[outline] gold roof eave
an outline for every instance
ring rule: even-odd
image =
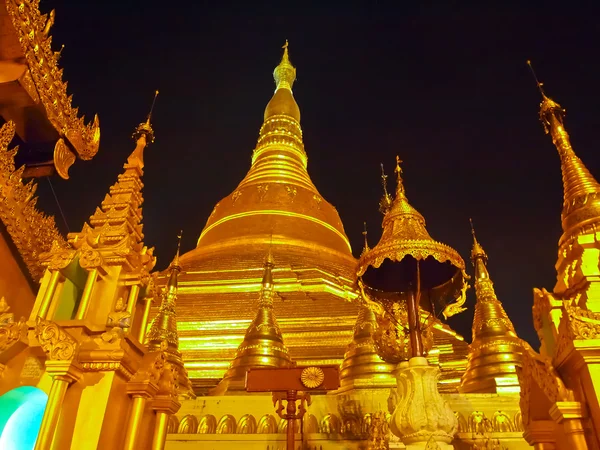
[[[460,256],[457,251],[445,244],[436,241],[432,240],[404,240],[380,245],[380,244],[366,252],[360,257],[358,265],[357,276],[362,276],[369,267],[379,268],[386,258],[393,262],[400,262],[407,256],[411,256],[417,260],[424,260],[430,257],[441,263],[448,262],[462,272],[466,271],[464,261]]]
[[[69,168],[76,159],[73,149],[82,160],[91,160],[99,150],[100,134],[99,120],[96,114],[90,123],[86,124],[83,116],[79,116],[78,109],[72,106],[72,96],[67,95],[67,84],[63,79],[63,70],[59,68],[58,62],[61,51],[52,51],[50,30],[54,23],[55,14],[53,9],[49,15],[42,15],[39,10],[39,0],[24,0],[17,2],[9,0],[5,2],[6,11],[13,29],[5,32],[10,35],[7,41],[18,41],[21,52],[12,56],[22,68],[21,73],[16,81],[30,98],[28,108],[38,109],[55,131],[56,136],[48,135],[45,139],[57,139],[54,155],[54,164],[60,176],[67,179]],[[22,117],[15,112],[15,118]],[[22,132],[26,127],[24,123]],[[0,10],[0,16],[4,11]]]

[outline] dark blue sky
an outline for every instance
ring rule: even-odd
[[[504,3],[472,7],[420,2],[420,6],[397,6],[400,2],[366,1],[337,6],[313,6],[305,2],[247,2],[238,5],[226,2],[131,2],[43,0],[42,11],[58,10],[52,32],[54,47],[66,44],[61,63],[76,105],[89,116],[99,113],[102,133],[100,153],[90,162],[78,162],[71,170],[71,181],[52,180],[71,230],[78,230],[100,202],[132,149],[131,131],[146,116],[155,88],[160,90],[153,119],[157,142],[146,153],[144,224],[147,245],[156,246],[160,269],[166,266],[173,255],[177,231],[184,228],[183,250],[192,249],[215,203],[233,190],[248,170],[265,106],[273,92],[272,70],[279,60],[284,39],[290,40],[290,55],[299,75],[293,91],[300,107],[310,175],[323,196],[337,207],[357,257],[362,246],[362,222],[368,221],[372,246],[379,237],[381,218],[377,210],[380,193],[379,162],[384,162],[391,174],[396,153],[403,159],[407,195],[412,204],[425,216],[431,236],[456,248],[468,261],[471,244],[468,218],[473,217],[479,238],[490,258],[489,268],[499,296],[521,336],[538,345],[531,318],[532,287],[553,288],[563,198],[558,154],[537,119],[539,96],[525,62],[531,58],[548,94],[568,109],[566,124],[576,151],[594,175],[600,176],[597,131],[600,127],[598,87],[600,30],[597,11],[545,2],[543,7]],[[474,300],[471,292],[470,310],[451,323],[469,339]],[[40,186],[41,205],[47,212],[57,213],[46,180]]]

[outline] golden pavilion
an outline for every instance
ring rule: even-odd
[[[573,151],[564,123],[564,110],[541,90],[540,120],[558,151],[564,190],[561,237],[556,265],[557,283],[553,290],[533,289],[534,325],[542,344],[538,351],[519,338],[495,290],[486,252],[474,233],[469,265],[452,247],[431,238],[424,215],[410,201],[413,170],[405,174],[397,157],[395,188],[388,191],[387,176],[383,172],[382,237],[372,248],[366,238],[360,258],[355,259],[336,208],[322,196],[308,174],[309,149],[304,148],[300,111],[293,90],[296,73],[287,41],[274,72],[275,91],[267,102],[247,175],[216,203],[192,251],[159,256],[172,261],[164,272],[155,271],[156,256],[143,239],[144,152],[155,140],[151,113],[134,129],[132,151],[104,197],[78,231],[63,236],[35,202],[37,178],[57,175],[68,180],[70,167],[80,159],[91,160],[100,148],[100,122],[97,116],[87,125],[72,105],[50,34],[56,12],[41,14],[38,0],[7,0],[0,3],[0,335],[0,449],[91,449],[394,449],[600,449],[600,361],[600,322],[599,259],[600,185]],[[472,286],[476,294],[471,345],[439,318],[463,312],[466,291]],[[21,167],[15,165],[16,141],[49,149]],[[261,374],[272,374],[262,381],[265,390],[251,388]],[[388,268],[400,278],[390,280]]]

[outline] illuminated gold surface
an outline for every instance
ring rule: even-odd
[[[473,231],[473,246],[471,257],[474,268],[474,283],[477,299],[472,329],[472,342],[469,348],[469,357],[467,369],[462,378],[461,392],[519,392],[520,388],[517,376],[517,369],[521,364],[522,342],[517,336],[513,325],[497,297],[487,269],[487,256],[482,247],[477,240]]]
[[[533,315],[535,328],[541,341],[540,354],[524,344],[521,365],[518,369],[521,391],[520,403],[526,441],[537,448],[574,448],[597,448],[600,425],[600,366],[599,362],[600,350],[600,302],[599,235],[596,227],[600,219],[600,186],[573,151],[569,137],[563,125],[564,111],[558,104],[545,95],[542,85],[538,82],[542,97],[540,117],[546,132],[550,134],[560,156],[564,193],[562,220],[563,233],[559,242],[558,260],[555,265],[558,280],[552,294],[544,289],[534,289]]]
[[[277,266],[273,271],[275,280],[273,305],[291,357],[301,365],[339,364],[350,339],[358,308],[351,303],[357,297],[353,285],[355,261],[337,211],[320,194],[309,177],[300,124],[300,112],[291,90],[296,75],[286,46],[282,60],[275,70],[276,90],[266,109],[249,172],[234,191],[216,205],[199,238],[197,248],[180,257],[183,270],[179,281],[178,314],[180,346],[184,359],[197,388],[214,387],[233,359],[255,312],[253,305],[260,291],[263,260],[270,247]]]
[[[369,308],[362,306],[359,311],[358,317],[354,329],[354,336],[345,353],[340,372],[340,386],[341,390],[352,388],[371,387],[391,387],[396,385],[396,380],[392,373],[396,365],[384,362],[377,353],[373,337],[376,327],[376,316]]]
[[[223,378],[211,393],[213,395],[220,395],[237,391],[245,391],[245,384],[246,372],[252,368],[262,367],[285,368],[294,366],[284,343],[283,338],[273,310],[274,285],[272,272],[274,265],[269,255],[265,265],[261,289],[258,301],[258,310],[256,316],[247,329],[243,340],[237,350],[235,358]]]
[[[382,235],[378,244],[360,257],[357,272],[358,277],[363,276],[369,266],[379,268],[384,260],[388,259],[394,262],[400,262],[404,257],[409,255],[420,261],[432,257],[440,263],[449,262],[459,269],[464,271],[465,267],[464,262],[458,253],[450,247],[431,238],[425,227],[425,220],[421,214],[410,205],[406,196],[402,178],[402,170],[398,162],[396,170],[397,174],[397,181],[396,194],[388,210],[386,208],[382,224]],[[386,190],[385,197],[389,196]]]
[[[24,167],[16,169],[14,159],[18,149],[8,150],[8,146],[13,138],[15,131],[15,123],[8,122],[0,128],[0,216],[28,269],[33,279],[38,282],[44,272],[44,268],[39,259],[41,253],[49,251],[54,242],[61,247],[66,245],[65,241],[56,228],[54,218],[46,215],[37,210],[36,205],[37,197],[34,196],[37,186],[34,182],[23,184],[21,179]]]
[[[564,192],[562,219],[563,234],[558,245],[563,246],[580,234],[595,230],[600,219],[600,185],[577,156],[574,152],[570,142],[570,138],[564,126],[565,110],[557,103],[548,97],[542,92],[542,101],[540,105],[540,118],[544,126],[545,131],[551,135],[552,140],[558,151],[560,158]]]
[[[386,260],[393,263],[401,263],[406,257],[413,257],[416,261],[415,295],[421,296],[420,287],[419,262],[429,259],[434,259],[440,263],[450,262],[451,266],[448,279],[441,282],[439,286],[429,286],[428,293],[431,303],[439,303],[446,305],[443,311],[445,318],[466,310],[462,306],[466,299],[466,290],[468,286],[465,281],[464,262],[458,253],[451,247],[433,240],[426,231],[424,217],[410,205],[406,197],[399,157],[396,156],[396,195],[392,200],[387,192],[386,175],[382,174],[384,197],[380,204],[380,209],[384,215],[382,223],[382,235],[376,246],[362,252],[356,271],[361,297],[377,316],[377,326],[373,335],[377,352],[388,363],[397,363],[417,354],[416,343],[420,346],[419,355],[428,353],[433,345],[433,326],[436,321],[433,315],[414,313],[422,323],[418,331],[415,327],[413,336],[408,329],[409,311],[406,293],[398,292],[383,292],[379,287],[369,286],[364,277],[369,269],[373,275]],[[414,335],[418,335],[417,341],[413,342]],[[455,299],[454,303],[448,302]]]

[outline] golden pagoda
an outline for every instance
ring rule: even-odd
[[[297,407],[304,413],[296,439],[303,447],[323,450],[407,448],[503,449],[598,448],[600,423],[600,281],[599,256],[600,186],[573,151],[563,124],[564,110],[542,92],[541,118],[559,152],[565,189],[555,291],[534,290],[534,324],[542,343],[539,353],[519,339],[495,292],[487,267],[487,256],[475,236],[471,255],[477,299],[471,346],[437,318],[462,312],[467,287],[464,262],[455,250],[430,238],[423,216],[408,201],[397,159],[395,196],[389,195],[383,173],[382,237],[372,249],[366,242],[359,261],[354,258],[337,211],[319,193],[308,174],[298,106],[292,92],[296,76],[286,41],[281,61],[274,71],[275,92],[267,105],[247,175],[231,194],[217,203],[199,237],[196,248],[180,256],[179,243],[172,263],[162,274],[152,272],[157,259],[144,242],[142,223],[144,152],[154,138],[150,115],[134,130],[135,147],[114,184],[81,231],[62,237],[51,219],[35,207],[35,183],[24,184],[25,171],[36,168],[15,168],[16,149],[8,150],[15,133],[27,144],[23,129],[36,132],[53,147],[52,161],[45,164],[65,179],[76,155],[89,160],[99,148],[98,121],[86,126],[72,106],[48,36],[55,14],[41,15],[37,0],[8,0],[0,6],[0,72],[10,85],[2,85],[0,114],[9,121],[0,128],[0,218],[9,233],[0,235],[0,449],[16,443],[27,450],[75,449],[260,450],[284,449],[289,427],[280,396],[267,392],[245,393],[244,379],[250,367],[295,371],[309,393]],[[339,366],[340,388],[329,392],[309,387],[321,375],[335,373]],[[398,278],[383,276],[389,262]]]
[[[533,315],[535,327],[541,342],[539,354],[527,345],[520,370],[522,418],[527,442],[539,448],[547,447],[584,449],[597,448],[600,428],[600,365],[598,358],[600,351],[600,274],[599,263],[600,235],[597,227],[600,220],[600,185],[575,153],[564,125],[565,110],[545,93],[541,83],[535,78],[542,97],[539,116],[546,133],[550,134],[560,157],[564,196],[561,218],[563,232],[558,244],[557,281],[553,291],[534,289]]]
[[[466,372],[463,376],[460,391],[465,392],[518,392],[520,388],[516,370],[521,364],[522,342],[518,337],[514,328],[495,292],[494,286],[487,269],[487,256],[483,248],[479,243],[472,227],[473,243],[471,258],[474,269],[474,284],[477,299],[472,329],[472,342],[469,347],[469,358]]]
[[[211,395],[221,395],[225,393],[236,391],[245,391],[246,372],[251,368],[268,367],[291,367],[295,365],[290,358],[288,350],[284,344],[282,335],[273,310],[273,299],[275,294],[272,270],[274,266],[270,252],[265,264],[261,290],[259,294],[257,314],[246,331],[243,342],[239,346],[234,360],[217,387],[211,391]]]
[[[278,266],[272,270],[277,283],[273,303],[281,330],[291,357],[300,365],[341,364],[345,346],[352,338],[352,330],[358,308],[351,302],[357,297],[353,287],[354,258],[337,210],[323,198],[309,177],[300,121],[300,111],[292,92],[296,71],[290,61],[287,43],[280,64],[274,69],[275,93],[265,108],[264,120],[252,158],[249,172],[233,192],[217,203],[198,239],[197,248],[181,256],[182,273],[179,281],[178,326],[182,340],[180,348],[197,392],[204,392],[217,384],[230,365],[253,317],[253,304],[262,287],[261,280],[264,255],[270,251]]]

